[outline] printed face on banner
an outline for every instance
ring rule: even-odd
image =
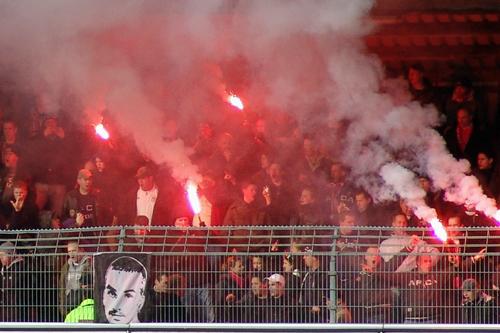
[[[106,317],[109,323],[124,324],[139,322],[138,316],[145,302],[145,292],[147,276],[145,267],[135,259],[130,257],[120,257],[111,263],[106,272],[102,302]]]

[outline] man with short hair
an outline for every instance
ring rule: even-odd
[[[324,260],[324,257],[314,253],[313,248],[306,247],[303,259],[306,270],[302,282],[299,302],[302,307],[303,314],[305,322],[320,323],[327,322],[328,315],[327,302],[329,296],[328,277],[323,264]]]
[[[63,207],[63,225],[66,227],[88,227],[99,226],[97,219],[97,210],[98,208],[97,199],[93,191],[93,177],[91,171],[82,168],[78,173],[77,178],[77,187],[66,194]]]
[[[143,264],[133,257],[127,256],[123,256],[114,260],[107,269],[105,276],[105,280],[104,291],[102,297],[102,302],[104,309],[104,313],[108,322],[115,324],[127,324],[140,322],[139,315],[145,303],[146,293],[147,271]]]
[[[68,256],[66,263],[62,266],[59,278],[59,309],[63,318],[74,308],[80,304],[87,296],[84,292],[90,294],[91,286],[87,284],[91,282],[92,270],[91,257],[83,253],[77,241],[69,241],[66,247]]]

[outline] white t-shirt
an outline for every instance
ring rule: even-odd
[[[152,223],[152,218],[155,204],[158,194],[158,189],[155,185],[154,188],[148,191],[144,191],[140,188],[138,189],[137,194],[137,204],[136,202],[137,210],[137,216],[146,216],[148,219],[150,227]]]

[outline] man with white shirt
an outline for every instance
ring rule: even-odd
[[[173,201],[165,190],[159,187],[155,179],[153,169],[149,166],[142,166],[137,171],[135,177],[139,188],[134,189],[124,198],[122,208],[120,211],[121,214],[118,218],[119,224],[124,225],[133,225],[137,216],[145,216],[148,220],[148,226],[161,225],[174,225],[172,210]]]

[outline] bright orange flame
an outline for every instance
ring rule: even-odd
[[[100,137],[105,140],[107,140],[110,138],[110,134],[109,133],[103,125],[101,122],[100,124],[96,125],[95,128],[96,134]]]
[[[446,241],[448,237],[446,229],[444,227],[441,222],[438,218],[434,218],[429,221],[429,223],[430,223],[435,235],[443,242],[445,242]]]
[[[192,209],[193,213],[197,215],[201,212],[201,206],[199,197],[197,191],[197,185],[191,181],[186,182],[186,188],[188,199]]]
[[[240,110],[243,110],[244,108],[244,107],[243,103],[239,97],[233,94],[230,94],[227,98],[228,103],[229,103],[233,106]]]

